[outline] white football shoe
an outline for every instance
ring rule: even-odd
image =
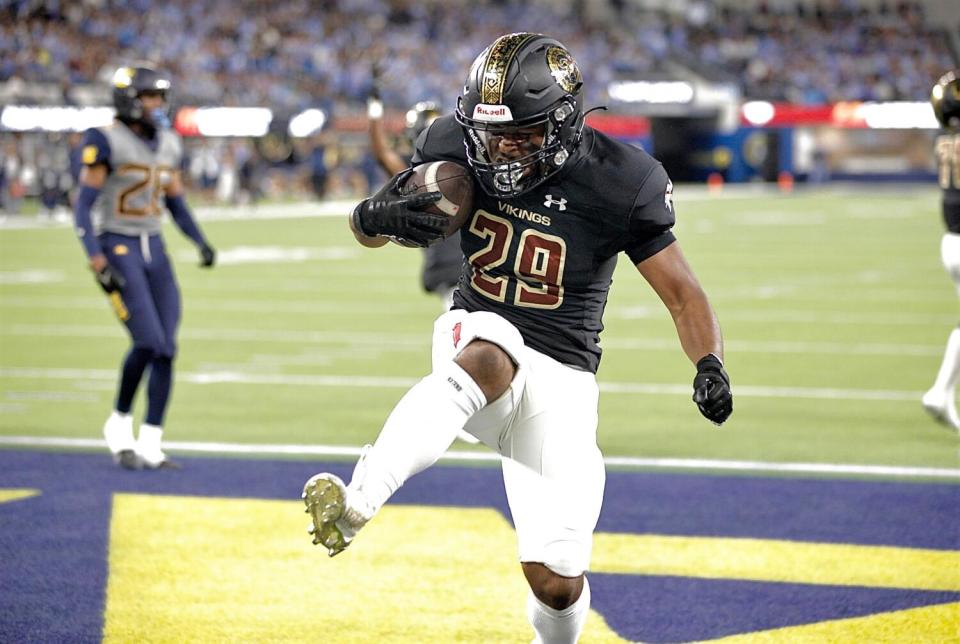
[[[931,389],[924,394],[922,398],[922,403],[927,412],[937,421],[951,428],[955,431],[960,432],[960,416],[957,411],[955,404],[952,397],[948,392],[944,392],[936,389]]]
[[[133,420],[131,415],[113,411],[105,423],[103,429],[104,438],[116,464],[126,469],[140,469],[140,463],[136,453],[136,443],[133,433]]]

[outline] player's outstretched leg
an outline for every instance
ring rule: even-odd
[[[306,481],[302,497],[314,521],[310,529],[315,544],[323,543],[331,556],[343,551],[357,532],[410,477],[431,466],[449,447],[456,437],[456,433],[486,402],[486,395],[471,375],[456,363],[450,362],[441,365],[407,392],[392,411],[373,446],[365,448],[347,487],[339,478],[329,473],[321,473]],[[468,347],[462,355],[485,350],[478,342],[478,347]],[[509,372],[501,389],[506,389],[510,382]],[[504,353],[503,358],[512,370],[512,364]],[[489,345],[486,350],[502,351]]]
[[[103,433],[108,447],[113,457],[115,463],[126,469],[140,469],[140,463],[135,451],[136,445],[133,433],[133,423],[132,416],[128,413],[124,414],[114,410],[104,424]]]
[[[948,340],[943,360],[934,385],[922,396],[922,403],[927,412],[938,421],[960,432],[960,416],[957,411],[954,399],[954,392],[960,371],[960,327],[952,331]]]

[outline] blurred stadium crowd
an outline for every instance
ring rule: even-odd
[[[548,31],[574,51],[587,79],[587,106],[608,103],[607,86],[613,80],[688,74],[736,85],[744,98],[816,104],[845,100],[926,100],[933,81],[957,62],[951,51],[949,27],[929,18],[921,2],[876,2],[868,6],[852,0],[734,3],[711,0],[299,0],[269,3],[245,0],[0,0],[0,103],[15,104],[109,105],[107,82],[114,68],[134,60],[150,60],[174,75],[176,103],[200,106],[265,106],[287,114],[318,106],[331,116],[359,110],[371,90],[373,64],[382,65],[381,95],[385,104],[399,110],[425,98],[452,109],[466,70],[481,48],[506,31]],[[307,141],[299,152],[296,186],[317,187],[318,175],[327,173],[343,191],[376,177],[371,161],[358,154],[337,155],[336,140]],[[219,169],[257,164],[258,148],[252,142],[190,142],[190,177],[206,187]],[[59,135],[48,142],[3,144],[2,175],[8,189],[15,178],[30,193],[40,193],[47,147],[64,145]],[[60,153],[60,170],[68,166]]]
[[[746,98],[812,103],[840,100],[924,100],[933,81],[953,63],[944,27],[927,24],[923,5],[917,2],[882,3],[873,9],[845,0],[808,5],[803,3],[733,7],[701,0],[672,3],[673,9],[639,10],[628,0],[599,3],[523,0],[301,0],[267,3],[251,0],[80,0],[5,0],[0,30],[0,79],[57,84],[68,102],[75,86],[106,81],[118,65],[137,59],[157,61],[175,76],[180,100],[198,105],[265,105],[297,111],[313,104],[321,97],[334,102],[363,101],[369,91],[371,61],[385,62],[384,101],[405,105],[426,99],[452,106],[469,64],[484,46],[502,33],[519,29],[548,31],[575,52],[582,69],[589,70],[588,103],[604,101],[607,81],[659,69],[670,63],[685,63],[698,72],[724,74],[739,83]]]

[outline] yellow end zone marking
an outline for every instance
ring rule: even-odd
[[[322,548],[312,545],[306,531],[309,521],[301,502],[115,494],[110,532],[109,576],[104,627],[104,642],[265,641],[310,642],[518,642],[533,639],[526,617],[527,588],[516,557],[516,540],[509,522],[494,509],[396,506],[386,506],[346,551],[331,560]],[[595,611],[589,618],[581,643],[623,642]]]
[[[35,489],[0,489],[0,503],[4,503],[40,495],[40,491]]]
[[[834,585],[843,585],[949,591],[960,591],[960,552],[922,549],[750,539],[619,534],[599,533],[595,536],[592,566],[594,572],[661,575]]]

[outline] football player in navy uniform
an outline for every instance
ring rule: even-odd
[[[142,67],[120,67],[113,77],[113,99],[117,114],[113,124],[86,131],[82,145],[82,171],[74,211],[77,233],[89,259],[89,265],[131,337],[132,345],[123,360],[114,410],[103,427],[104,436],[115,461],[127,469],[154,469],[174,466],[162,450],[163,423],[171,392],[177,333],[181,312],[180,293],[161,233],[161,199],[180,229],[198,246],[201,267],[213,267],[216,253],[203,235],[186,204],[180,174],[182,146],[179,136],[167,128],[167,98],[171,85],[169,78],[152,68]],[[135,439],[131,409],[137,389],[148,367],[147,410]]]
[[[939,185],[942,191],[942,215],[946,229],[941,242],[941,257],[945,268],[960,293],[960,71],[952,71],[943,75],[932,89],[931,101],[935,115],[943,130],[936,139],[934,149],[937,161]],[[960,422],[955,403],[956,384],[960,376],[960,327],[953,330],[949,336],[944,356],[934,384],[922,397],[922,405],[934,418],[960,433]]]
[[[530,589],[526,610],[538,642],[574,642],[580,634],[591,602],[586,573],[605,483],[604,463],[596,441],[601,320],[617,258],[624,252],[662,300],[674,319],[682,348],[696,368],[691,395],[703,416],[720,426],[733,412],[718,320],[671,231],[674,221],[672,185],[660,163],[639,149],[614,140],[584,124],[581,74],[570,52],[554,38],[527,32],[498,37],[473,63],[455,115],[438,118],[418,140],[413,164],[446,159],[471,167],[476,185],[472,217],[462,229],[462,250],[468,262],[461,275],[452,310],[439,317],[434,326],[431,373],[414,385],[392,410],[374,445],[365,448],[348,486],[331,473],[318,474],[305,483],[303,498],[313,521],[314,542],[324,544],[331,556],[341,552],[405,480],[433,464],[463,427],[500,455],[505,486],[518,539],[519,560]],[[440,236],[445,220],[422,211],[439,193],[400,194],[403,172],[355,208],[350,224],[360,244],[376,248],[391,239],[427,246]]]

